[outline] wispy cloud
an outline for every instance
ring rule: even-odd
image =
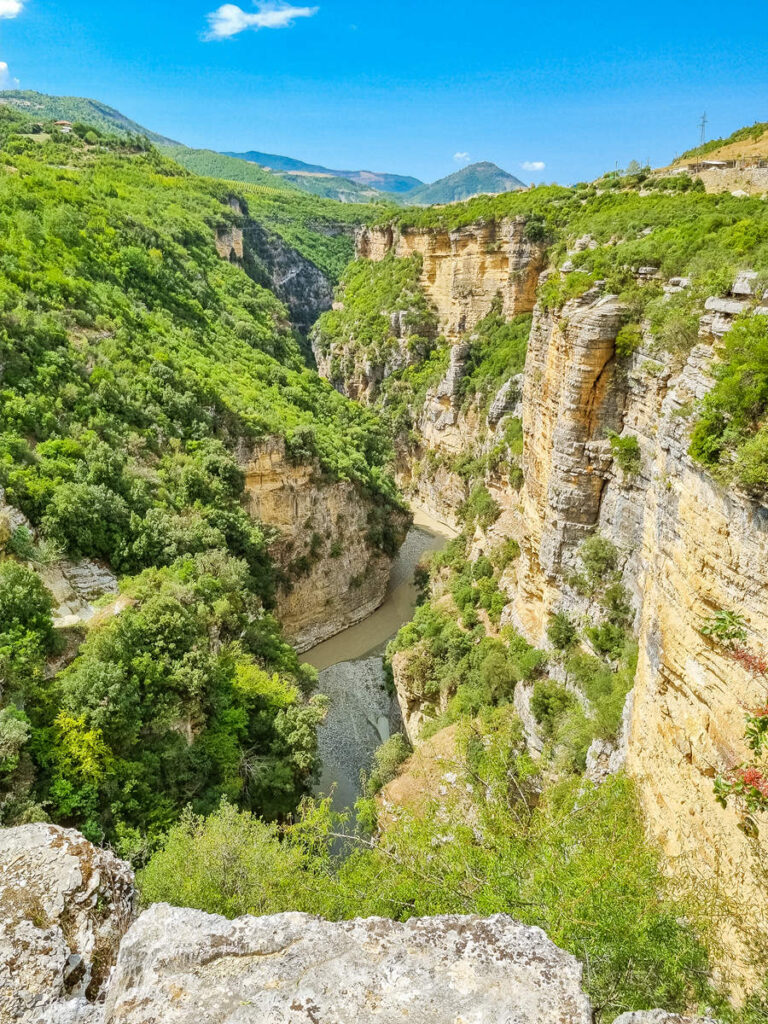
[[[541,161],[523,161],[520,166],[525,170],[535,172],[544,170],[546,166],[545,162]]]
[[[0,0],[0,18],[10,19],[15,18],[22,12],[24,6],[25,0]]]
[[[275,29],[290,27],[296,19],[312,17],[317,13],[318,7],[298,7],[275,0],[268,0],[255,4],[257,10],[251,14],[234,4],[224,4],[215,11],[208,15],[208,31],[204,37],[208,40],[220,40],[230,38],[246,30]],[[15,3],[19,0],[0,0],[0,5]]]
[[[453,157],[454,161],[461,163],[465,163],[469,162],[470,158],[470,154],[467,152],[456,152]]]
[[[0,61],[0,89],[15,88],[19,85],[19,80],[11,76],[7,62]]]

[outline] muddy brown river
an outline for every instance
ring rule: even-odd
[[[333,794],[333,807],[338,810],[352,807],[361,792],[361,773],[369,770],[373,753],[377,747],[401,726],[399,708],[386,687],[383,658],[387,643],[414,614],[418,594],[414,581],[415,570],[424,553],[441,549],[456,532],[419,511],[394,563],[386,598],[380,607],[363,621],[312,649],[302,659],[319,670],[319,691],[329,696],[330,704],[327,719],[317,734],[323,771],[315,792],[319,795]]]

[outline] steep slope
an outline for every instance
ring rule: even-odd
[[[116,110],[99,101],[80,97],[64,97],[52,96],[29,90],[2,90],[0,94],[0,103],[11,107],[31,116],[40,121],[64,120],[85,123],[102,131],[120,136],[137,136],[144,137],[157,144],[175,146],[179,144],[142,126]]]
[[[281,632],[275,614],[300,647],[342,629],[381,600],[406,519],[385,469],[390,447],[374,417],[346,401],[305,366],[284,305],[247,276],[250,230],[259,215],[231,185],[194,177],[144,143],[93,142],[51,131],[15,134],[11,117],[0,158],[4,306],[0,344],[3,379],[0,422],[0,546],[6,556],[0,565],[0,643],[3,678],[0,730],[11,754],[0,773],[0,813],[5,821],[46,812],[132,849],[173,822],[187,803],[210,811],[223,796],[250,804],[270,816],[288,813],[313,781],[321,707],[307,698],[313,683]],[[52,626],[53,599],[43,583],[57,567],[74,578],[121,578],[122,595],[101,615],[88,598],[74,632],[61,639]]]
[[[480,162],[468,166],[450,175],[431,184],[414,189],[407,194],[407,203],[425,206],[457,202],[482,194],[495,194],[523,189],[527,187],[520,180],[490,162]]]

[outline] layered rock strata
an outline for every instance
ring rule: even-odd
[[[622,311],[616,299],[588,294],[554,314],[538,310],[530,339],[524,390],[524,531],[521,556],[506,615],[535,643],[546,645],[546,626],[552,613],[561,609],[578,618],[587,610],[584,599],[569,586],[581,540],[596,530],[619,549],[624,581],[635,607],[640,652],[627,746],[627,766],[634,777],[652,837],[660,842],[670,870],[716,900],[724,917],[718,929],[725,949],[724,968],[736,978],[757,980],[754,949],[768,944],[765,891],[768,842],[764,833],[744,834],[736,811],[720,808],[714,797],[713,780],[745,760],[744,711],[765,702],[765,682],[734,659],[727,648],[702,635],[701,626],[721,608],[745,615],[749,634],[746,646],[758,655],[768,649],[768,512],[735,489],[724,490],[688,455],[689,433],[696,402],[712,387],[711,369],[717,345],[743,307],[727,310],[710,302],[702,319],[701,340],[685,360],[644,346],[617,370],[613,349]],[[641,462],[633,473],[623,472],[614,461],[607,436],[609,430],[637,440]],[[610,764],[614,751],[594,750],[593,770],[601,775],[600,761]]]
[[[407,257],[417,253],[422,256],[421,285],[438,312],[441,330],[449,337],[455,337],[471,329],[488,314],[497,295],[501,294],[504,315],[510,317],[533,309],[539,275],[544,265],[544,246],[528,238],[525,219],[519,218],[468,225],[453,231],[400,228],[391,226],[361,229],[357,237],[357,256],[380,261],[391,250],[398,257]]]
[[[370,541],[370,521],[374,511],[372,499],[364,497],[355,485],[347,481],[326,481],[316,468],[306,463],[294,463],[288,458],[283,440],[273,439],[239,455],[246,475],[245,489],[253,518],[278,531],[270,552],[286,575],[286,583],[279,588],[277,614],[289,639],[301,653],[369,616],[384,600],[391,570],[391,559]],[[404,539],[408,523],[406,513],[392,512],[394,530]]]

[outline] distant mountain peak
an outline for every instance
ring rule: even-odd
[[[406,201],[410,204],[421,205],[444,204],[468,199],[481,194],[496,194],[523,189],[527,187],[522,181],[491,162],[483,161],[471,164],[434,183],[417,188],[407,194]]]

